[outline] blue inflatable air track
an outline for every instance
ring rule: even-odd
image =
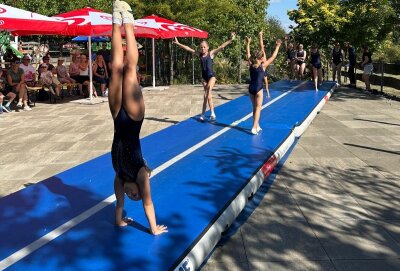
[[[264,130],[258,135],[251,135],[248,129],[252,127],[251,104],[247,96],[240,97],[216,108],[217,121],[213,123],[198,121],[198,117],[193,117],[142,139],[143,154],[154,171],[151,180],[152,195],[157,215],[157,223],[168,225],[169,233],[154,237],[147,232],[147,222],[141,203],[126,200],[125,207],[126,214],[134,219],[134,223],[126,228],[114,227],[114,215],[115,199],[113,193],[113,182],[114,174],[109,153],[63,172],[43,181],[0,199],[0,270],[135,270],[146,271],[175,270],[195,270],[217,243],[221,234],[233,221],[243,208],[251,194],[255,192],[293,142],[295,137],[300,136],[323,105],[329,98],[336,82],[324,82],[319,92],[314,91],[312,82],[280,81],[270,85],[271,99],[265,99],[261,115],[261,126]]]

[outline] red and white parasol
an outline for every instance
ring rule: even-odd
[[[32,35],[41,34],[45,35],[46,34],[60,34],[67,28],[67,23],[59,21],[60,20],[42,15],[28,11],[16,8],[2,4],[0,4],[0,30],[11,32],[13,35],[28,34]]]

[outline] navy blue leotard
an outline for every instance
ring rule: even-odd
[[[202,70],[202,76],[203,80],[207,82],[213,77],[215,77],[213,70],[213,60],[208,52],[206,56],[202,56],[200,55],[201,66]]]
[[[287,60],[293,61],[295,57],[296,52],[295,51],[294,49],[288,49],[287,52]]]
[[[139,136],[143,120],[137,121],[133,120],[128,114],[123,106],[122,106],[114,122],[114,137],[111,151],[113,168],[118,176],[124,180],[127,180],[135,182],[139,171],[145,164],[142,154]]]
[[[304,57],[304,49],[303,51],[299,51],[296,53],[296,57],[300,58],[298,57]],[[300,65],[301,65],[305,62],[302,60],[297,60],[297,64]]]
[[[333,48],[332,55],[333,62],[335,65],[339,65],[342,61],[343,56],[342,51],[340,48],[339,51],[337,51],[334,49]]]
[[[311,61],[310,61],[313,67],[314,67],[318,69],[320,69],[322,67],[321,62],[320,54],[318,50],[316,53],[311,52]]]
[[[263,89],[263,86],[264,70],[261,64],[256,68],[252,67],[254,66],[252,64],[249,69],[250,71],[250,79],[251,79],[249,87],[249,93],[255,95],[261,90]]]

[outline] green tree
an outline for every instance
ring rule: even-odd
[[[378,44],[392,31],[395,20],[395,12],[391,1],[387,0],[370,0],[368,1],[360,0],[298,0],[298,9],[288,12],[289,18],[298,24],[293,31],[298,40],[306,44],[317,43],[326,47],[334,41],[343,41],[348,40],[357,46],[366,43],[373,47]]]
[[[208,31],[209,35],[208,41],[211,48],[214,48],[230,38],[230,32],[235,31],[238,35],[238,40],[233,44],[228,47],[219,55],[218,59],[220,59],[223,66],[222,70],[230,73],[224,78],[237,78],[237,74],[231,74],[235,73],[239,64],[239,57],[244,54],[244,38],[246,35],[257,36],[260,30],[264,31],[266,40],[270,40],[275,30],[270,31],[266,22],[266,11],[268,7],[268,0],[196,0],[125,0],[134,7],[133,11],[135,18],[141,18],[148,15],[154,14],[175,21]],[[61,13],[88,6],[110,13],[112,10],[112,1],[108,0],[27,0],[23,1],[7,0],[3,3],[27,10],[50,16]],[[170,41],[163,41],[164,47],[170,47],[170,55],[172,51]],[[182,39],[181,42],[192,46],[191,39]],[[169,55],[165,57],[172,59]]]

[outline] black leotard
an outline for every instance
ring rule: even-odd
[[[321,59],[319,51],[318,51],[315,53],[311,52],[311,61],[310,61],[313,67],[314,67],[318,69],[320,69],[322,66]]]
[[[298,57],[304,57],[304,50],[300,51],[297,51],[296,57],[300,58]],[[297,60],[297,64],[300,65],[301,65],[305,62],[302,60]]]
[[[114,122],[114,137],[111,151],[113,168],[118,176],[123,180],[127,180],[135,182],[140,169],[145,166],[141,150],[141,146],[139,136],[143,120],[137,121],[133,120],[128,114],[123,106],[122,106]]]
[[[339,65],[342,61],[343,56],[342,51],[340,48],[339,51],[337,51],[334,49],[333,48],[332,55],[332,60],[334,61],[332,61],[335,65]]]
[[[202,78],[208,83],[209,80],[213,77],[215,77],[213,70],[213,60],[208,52],[206,56],[202,56],[200,55],[201,66],[202,70]]]
[[[249,93],[253,95],[256,95],[259,91],[263,89],[263,79],[265,75],[265,72],[261,64],[256,69],[252,64],[249,69],[251,81],[249,87]]]

